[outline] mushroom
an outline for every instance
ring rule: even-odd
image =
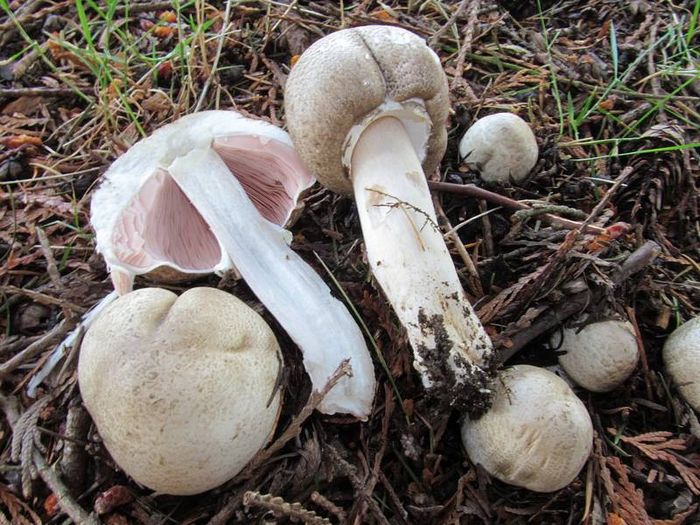
[[[464,419],[461,430],[462,439],[467,455],[473,463],[482,465],[489,474],[506,483],[538,492],[552,492],[564,487],[573,481],[585,464],[592,450],[593,430],[591,419],[584,405],[564,381],[549,371],[528,365],[516,365],[501,372],[495,383],[493,405],[489,411],[478,420]]]
[[[677,328],[668,338],[663,347],[663,361],[672,380],[683,397],[691,406],[694,410],[700,412],[700,365],[700,316],[697,316]]]
[[[487,408],[489,392],[486,386],[491,375],[492,345],[466,297],[438,224],[425,176],[437,168],[446,148],[445,122],[449,108],[447,82],[438,58],[419,37],[403,29],[386,26],[367,26],[338,31],[317,41],[304,52],[291,71],[285,89],[286,121],[299,155],[318,180],[331,190],[355,197],[368,258],[373,274],[406,330],[414,352],[414,363],[427,390],[439,394],[452,405],[477,411]]]
[[[280,348],[271,329],[259,315],[234,296],[213,288],[194,288],[178,296],[166,289],[146,288],[124,295],[107,307],[86,332],[79,358],[78,377],[82,398],[108,451],[119,466],[138,482],[158,492],[179,495],[195,494],[214,488],[235,476],[269,440],[274,431],[281,405],[277,383],[282,367]]]
[[[479,171],[482,179],[488,182],[499,183],[506,183],[510,181],[519,182],[523,181],[534,167],[538,158],[538,146],[534,135],[530,127],[522,118],[510,113],[498,113],[478,119],[466,132],[460,141],[459,148],[460,160],[471,168]]]
[[[299,193],[314,182],[297,156],[287,134],[271,124],[247,118],[233,111],[208,111],[190,115],[163,127],[133,146],[109,168],[102,185],[93,195],[91,220],[96,233],[97,247],[109,265],[115,288],[122,293],[131,289],[134,275],[158,271],[161,279],[186,274],[220,273],[235,267],[251,289],[302,350],[305,366],[315,390],[321,390],[343,360],[349,359],[354,375],[341,379],[325,397],[318,409],[326,414],[348,413],[364,419],[369,415],[375,388],[373,364],[360,329],[344,305],[334,297],[326,284],[288,245],[290,234],[281,227],[291,217]]]
[[[566,353],[559,356],[559,363],[567,374],[579,385],[592,392],[609,392],[620,386],[632,374],[639,360],[639,352],[634,327],[627,321],[608,320],[589,324],[582,329],[566,328],[562,332],[553,334],[550,339],[551,346]]]

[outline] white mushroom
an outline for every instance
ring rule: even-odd
[[[186,274],[219,273],[235,267],[247,284],[300,348],[314,389],[320,391],[343,360],[349,359],[354,376],[341,379],[325,398],[318,409],[325,413],[349,413],[363,419],[370,414],[375,387],[373,364],[360,329],[344,305],[333,297],[327,285],[287,244],[290,234],[282,227],[294,210],[299,193],[313,182],[297,155],[286,133],[273,125],[244,117],[234,111],[208,111],[187,116],[161,128],[133,146],[109,168],[102,185],[93,195],[91,220],[96,233],[97,247],[108,263],[115,287],[121,293],[130,290],[134,275],[157,271],[161,280]]]
[[[536,164],[539,154],[536,139],[529,125],[522,118],[510,113],[498,113],[478,119],[466,132],[460,142],[459,147],[460,160],[472,168],[479,171],[482,179],[489,182],[506,183],[510,181],[519,182],[524,180]]]
[[[688,321],[676,329],[669,337],[663,347],[663,361],[672,380],[681,394],[694,410],[700,412],[700,315]]]
[[[462,439],[468,456],[473,463],[481,464],[489,474],[504,482],[539,492],[552,492],[564,487],[573,481],[585,464],[592,449],[593,429],[591,420],[586,408],[564,381],[549,371],[528,365],[518,365],[502,371],[496,381],[492,408],[480,419],[473,421],[467,417],[462,424]]]
[[[273,433],[280,410],[280,395],[277,384],[282,365],[279,346],[271,330],[260,316],[235,297],[217,289],[194,288],[177,297],[174,293],[162,289],[148,288],[129,293],[113,302],[88,330],[82,344],[78,369],[79,384],[82,397],[108,450],[118,465],[138,482],[158,492],[180,495],[196,494],[214,488],[235,476],[267,442]]]
[[[566,373],[579,385],[592,392],[606,392],[614,390],[627,380],[636,367],[639,359],[639,352],[634,327],[627,321],[608,320],[589,324],[580,330],[576,328],[566,328],[561,333],[557,332],[552,335],[550,341],[551,346],[565,353],[559,356],[559,362]]]
[[[449,108],[447,82],[438,58],[419,37],[403,29],[385,26],[366,26],[336,32],[321,39],[306,50],[292,69],[285,88],[286,120],[294,143],[300,156],[319,181],[332,190],[355,197],[370,265],[374,275],[406,330],[414,352],[414,365],[421,374],[424,386],[456,406],[478,410],[488,403],[489,392],[485,387],[490,376],[491,343],[467,299],[439,227],[425,176],[437,168],[446,148],[445,123]]]

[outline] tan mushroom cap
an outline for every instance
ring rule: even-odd
[[[89,329],[82,344],[78,371],[81,394],[107,449],[120,467],[137,481],[159,492],[180,495],[196,494],[214,488],[235,476],[267,442],[274,430],[280,407],[280,395],[274,392],[281,365],[280,349],[272,331],[260,316],[234,296],[212,288],[193,288],[180,296],[162,289],[150,288],[129,293],[111,304]]]
[[[510,113],[497,113],[479,119],[468,129],[460,141],[459,152],[461,161],[479,172],[482,179],[488,182],[501,183],[506,183],[512,180],[516,182],[523,181],[535,166],[539,153],[537,142],[535,136],[530,127],[522,118]]]
[[[688,321],[674,331],[669,337],[663,347],[663,359],[667,370],[673,382],[681,394],[694,410],[700,412],[700,315]]]
[[[352,186],[348,176],[348,165],[343,163],[343,157],[350,158],[346,151],[353,126],[366,126],[382,113],[389,113],[403,121],[426,173],[432,173],[439,164],[446,149],[447,133],[445,127],[449,106],[447,81],[438,58],[421,38],[404,29],[386,26],[366,26],[338,31],[319,40],[307,49],[293,68],[285,86],[286,121],[297,151],[309,170],[326,186],[335,192],[352,195]]]
[[[593,435],[592,423],[586,408],[564,381],[549,371],[528,365],[518,365],[503,371],[495,382],[494,402],[491,410],[475,422],[465,418],[462,428],[462,439],[467,453],[472,462],[482,465],[489,474],[504,482],[539,492],[553,492],[571,483],[585,464],[591,452]]]
[[[552,346],[566,353],[559,356],[559,362],[566,373],[579,385],[592,392],[605,392],[612,391],[626,381],[635,369],[639,359],[639,352],[634,327],[627,321],[608,320],[589,324],[580,330],[573,328],[564,329],[561,335],[557,333],[553,334],[550,340]]]

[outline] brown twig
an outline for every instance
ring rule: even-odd
[[[499,194],[480,188],[472,184],[463,185],[443,182],[437,182],[429,181],[428,184],[431,190],[464,195],[487,201],[505,207],[503,208],[518,210],[529,210],[534,208],[530,206]],[[564,218],[550,214],[542,214],[540,218],[554,225],[570,230],[574,230],[582,227],[583,223]],[[587,224],[584,230],[587,233],[598,234],[603,233],[606,229]]]
[[[75,95],[77,95],[76,90],[69,88],[30,87],[23,88],[0,88],[0,98],[7,97],[34,96],[40,96],[47,97],[51,96],[60,97]],[[80,91],[84,94],[88,95],[92,92],[94,88],[80,88]]]
[[[39,243],[47,265],[47,272],[52,282],[57,289],[62,290],[65,288],[61,280],[61,276],[51,249],[50,243],[44,230],[38,226],[35,229]]]
[[[315,504],[323,509],[330,514],[333,514],[342,524],[347,520],[347,515],[343,509],[339,507],[334,503],[324,496],[315,490],[310,496],[311,501]]]
[[[38,303],[48,305],[61,307],[79,314],[85,313],[86,309],[68,301],[39,292],[24,288],[19,288],[11,285],[8,285],[3,288],[8,293],[24,296]]]
[[[448,21],[435,32],[429,41],[429,47],[434,48],[440,39],[454,24],[464,11],[467,5],[470,0],[461,0],[461,1],[454,13],[449,17]]]
[[[562,303],[549,309],[543,313],[527,328],[518,328],[516,333],[510,338],[507,347],[502,350],[500,356],[500,362],[506,362],[528,343],[544,333],[559,325],[568,318],[583,310],[590,303],[596,304],[604,297],[602,292],[592,294],[588,291],[583,291],[568,297]],[[645,268],[655,260],[660,251],[658,244],[653,241],[647,241],[644,245],[632,252],[618,270],[613,275],[611,279],[614,286],[619,286],[629,277]],[[507,334],[508,330],[503,333]]]
[[[67,334],[75,326],[75,319],[69,318],[62,321],[40,339],[31,344],[22,351],[6,362],[0,365],[0,379],[5,377],[17,368],[29,360],[35,357],[50,346],[55,344]]]

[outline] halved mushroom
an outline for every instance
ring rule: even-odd
[[[272,124],[244,117],[234,111],[208,111],[187,116],[162,128],[133,146],[109,168],[102,185],[93,195],[91,220],[96,233],[97,247],[108,263],[115,287],[120,294],[131,290],[134,275],[157,271],[161,280],[188,274],[222,272],[235,267],[252,290],[300,348],[314,389],[320,391],[343,360],[349,359],[354,376],[342,378],[324,399],[319,408],[324,413],[348,413],[364,419],[369,415],[375,388],[373,365],[362,333],[345,306],[333,297],[327,285],[288,245],[289,233],[281,227],[292,216],[299,193],[314,182],[297,156],[286,133]]]
[[[288,136],[283,130],[263,121],[251,119],[233,111],[205,111],[183,117],[155,131],[151,136],[135,144],[111,165],[104,176],[104,182],[93,194],[91,204],[91,223],[95,231],[97,248],[109,266],[115,288],[121,295],[131,290],[134,276],[154,272],[157,281],[170,281],[208,273],[222,273],[234,267],[233,263],[219,241],[185,194],[169,175],[167,168],[177,158],[196,148],[212,148],[243,188],[261,216],[274,225],[284,226],[291,217],[301,193],[315,182],[298,157]],[[221,200],[235,210],[235,203],[229,201],[227,195],[220,195]]]
[[[497,113],[479,119],[464,133],[459,145],[460,161],[466,164],[480,173],[482,179],[489,182],[506,183],[510,181],[519,182],[524,180],[536,164],[539,153],[538,146],[534,135],[529,125],[521,118],[511,113]]]
[[[403,29],[385,26],[366,26],[336,32],[321,39],[307,49],[292,69],[285,90],[286,118],[290,133],[300,156],[319,181],[334,191],[355,196],[369,262],[373,273],[406,330],[414,350],[414,365],[421,374],[424,386],[451,404],[478,411],[488,405],[492,344],[466,298],[437,221],[425,175],[436,170],[446,148],[446,120],[449,108],[447,82],[438,58],[419,37]]]
[[[504,482],[539,492],[551,492],[564,487],[573,481],[585,464],[591,452],[593,439],[593,427],[587,409],[564,381],[549,371],[528,365],[516,365],[501,372],[496,382],[493,406],[490,411],[478,420],[465,419],[462,425],[462,440],[468,456],[472,462],[481,464],[488,473]]]
[[[196,494],[214,488],[235,476],[269,440],[274,431],[281,407],[278,379],[283,365],[279,346],[271,329],[258,314],[234,296],[213,288],[193,288],[179,297],[166,289],[146,288],[124,295],[111,304],[87,331],[81,348],[78,376],[82,398],[108,451],[119,466],[139,483],[159,492],[180,495]]]

